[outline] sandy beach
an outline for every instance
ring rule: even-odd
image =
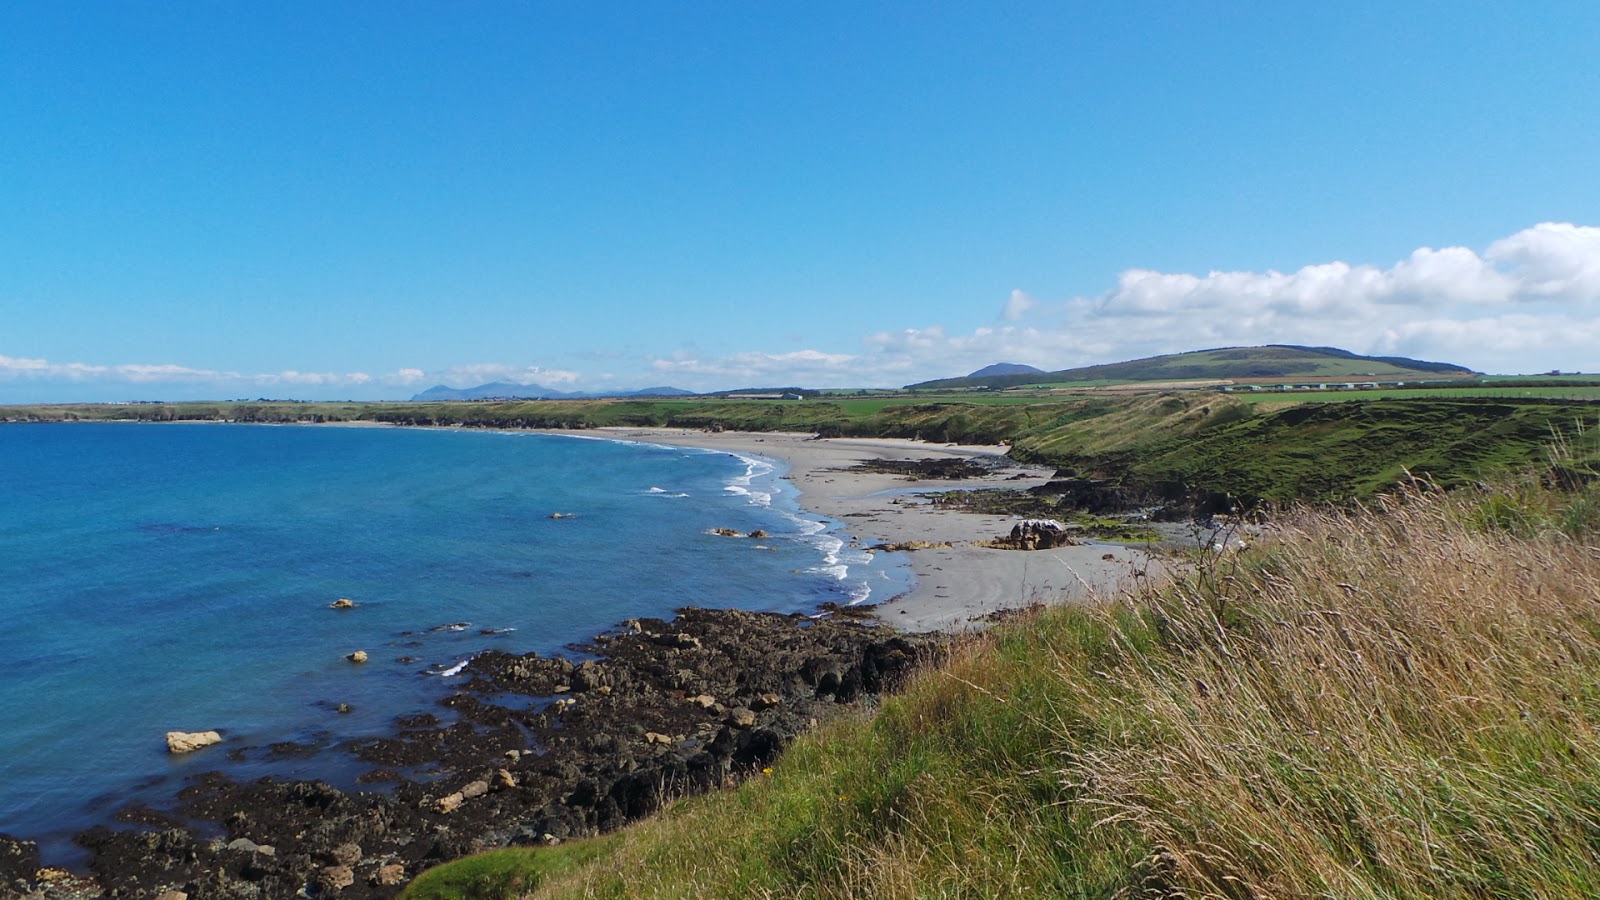
[[[937,509],[917,494],[973,487],[1027,488],[1047,482],[1053,470],[1008,462],[985,477],[948,481],[922,479],[913,481],[900,475],[848,470],[866,460],[1003,457],[1003,446],[972,446],[871,438],[816,438],[809,434],[728,432],[646,428],[600,428],[586,434],[617,439],[686,446],[767,457],[788,464],[787,480],[800,491],[799,504],[813,512],[846,523],[846,536],[859,547],[907,541],[950,542],[951,547],[907,551],[917,581],[914,590],[885,604],[880,611],[886,622],[906,630],[967,630],[981,626],[979,616],[1040,602],[1079,602],[1129,589],[1137,578],[1159,571],[1160,562],[1143,548],[1095,542],[1043,551],[1013,551],[974,546],[974,542],[1006,534],[1020,518]]]

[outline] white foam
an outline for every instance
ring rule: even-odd
[[[770,507],[773,494],[778,492],[775,484],[770,491],[756,490],[752,486],[756,479],[769,475],[775,471],[775,464],[764,459],[738,454],[730,454],[745,463],[745,472],[729,480],[724,486],[724,490],[733,494],[743,496],[753,505],[764,507]]]
[[[657,486],[653,486],[647,489],[647,493],[654,494],[661,494],[667,492],[663,489]]]
[[[451,677],[460,674],[468,664],[470,660],[464,660],[451,667],[444,670],[439,673],[440,677]]]

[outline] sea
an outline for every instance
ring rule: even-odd
[[[133,804],[167,807],[189,777],[219,769],[237,778],[322,778],[349,788],[361,770],[336,744],[349,738],[388,733],[396,716],[430,710],[460,682],[461,664],[482,650],[576,654],[570,648],[633,617],[666,617],[686,605],[811,614],[826,600],[846,604],[884,600],[910,588],[912,576],[901,554],[872,554],[848,544],[839,524],[804,512],[780,462],[752,456],[586,437],[475,430],[202,424],[0,424],[0,825],[0,833],[39,840],[48,864],[81,864],[69,836]],[[169,755],[163,737],[168,730],[221,732],[224,744],[183,756]],[[310,755],[269,751],[281,741],[327,749]],[[717,528],[767,532],[763,538],[719,536]],[[340,597],[356,604],[346,611],[329,608]],[[364,665],[346,659],[357,649],[368,653]]]

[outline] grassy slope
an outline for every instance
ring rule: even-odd
[[[1529,482],[1498,493],[1413,493],[1389,500],[1382,511],[1299,513],[1257,547],[1201,560],[1190,580],[1095,608],[1060,607],[996,630],[886,704],[875,718],[839,724],[800,741],[769,774],[717,795],[680,801],[665,814],[596,845],[557,847],[555,861],[593,852],[591,863],[525,877],[515,894],[537,897],[1195,897],[1588,897],[1600,895],[1600,588],[1600,492],[1559,497]],[[410,898],[462,896],[418,884]]]
[[[968,443],[1010,442],[1019,459],[1074,468],[1136,488],[1213,491],[1255,500],[1366,498],[1393,485],[1406,469],[1454,486],[1540,459],[1554,434],[1566,435],[1579,462],[1592,466],[1600,459],[1600,431],[1594,406],[1547,401],[1504,401],[1475,398],[1434,398],[1273,406],[1213,392],[1181,391],[1037,399],[1021,402],[884,403],[858,400],[793,402],[677,400],[597,401],[522,401],[498,403],[218,404],[6,408],[0,415],[17,418],[235,419],[249,421],[331,421],[365,419],[399,424],[578,428],[612,425],[816,432],[829,436],[881,436]]]

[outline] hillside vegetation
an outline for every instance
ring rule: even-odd
[[[1147,392],[994,402],[963,402],[648,400],[593,400],[421,403],[213,403],[8,407],[0,415],[13,420],[99,419],[153,421],[333,422],[362,420],[416,426],[582,429],[604,426],[649,426],[720,430],[815,432],[823,436],[889,437],[980,444],[1010,443],[1015,459],[1074,470],[1125,489],[1130,497],[1174,500],[1202,494],[1237,498],[1240,502],[1362,499],[1391,487],[1408,471],[1450,487],[1480,481],[1541,460],[1552,439],[1566,442],[1574,467],[1593,471],[1600,462],[1600,406],[1540,399],[1428,398],[1276,406],[1209,391]]]
[[[935,390],[980,387],[998,388],[1057,383],[1167,381],[1243,378],[1327,378],[1365,376],[1384,378],[1433,378],[1471,375],[1471,370],[1457,365],[1398,357],[1363,356],[1336,348],[1289,345],[1269,345],[1257,347],[1235,347],[1196,351],[1033,374],[981,374],[923,382],[907,386],[908,390]]]
[[[1246,549],[1205,554],[1186,579],[1085,607],[1055,607],[970,642],[946,667],[926,673],[874,717],[837,724],[797,742],[769,773],[717,794],[680,801],[661,816],[609,837],[547,849],[505,851],[452,864],[418,878],[407,897],[670,898],[822,897],[1551,898],[1600,896],[1600,490],[1558,494],[1530,479],[1498,489],[1444,493],[1424,484],[1366,510],[1296,512]]]

